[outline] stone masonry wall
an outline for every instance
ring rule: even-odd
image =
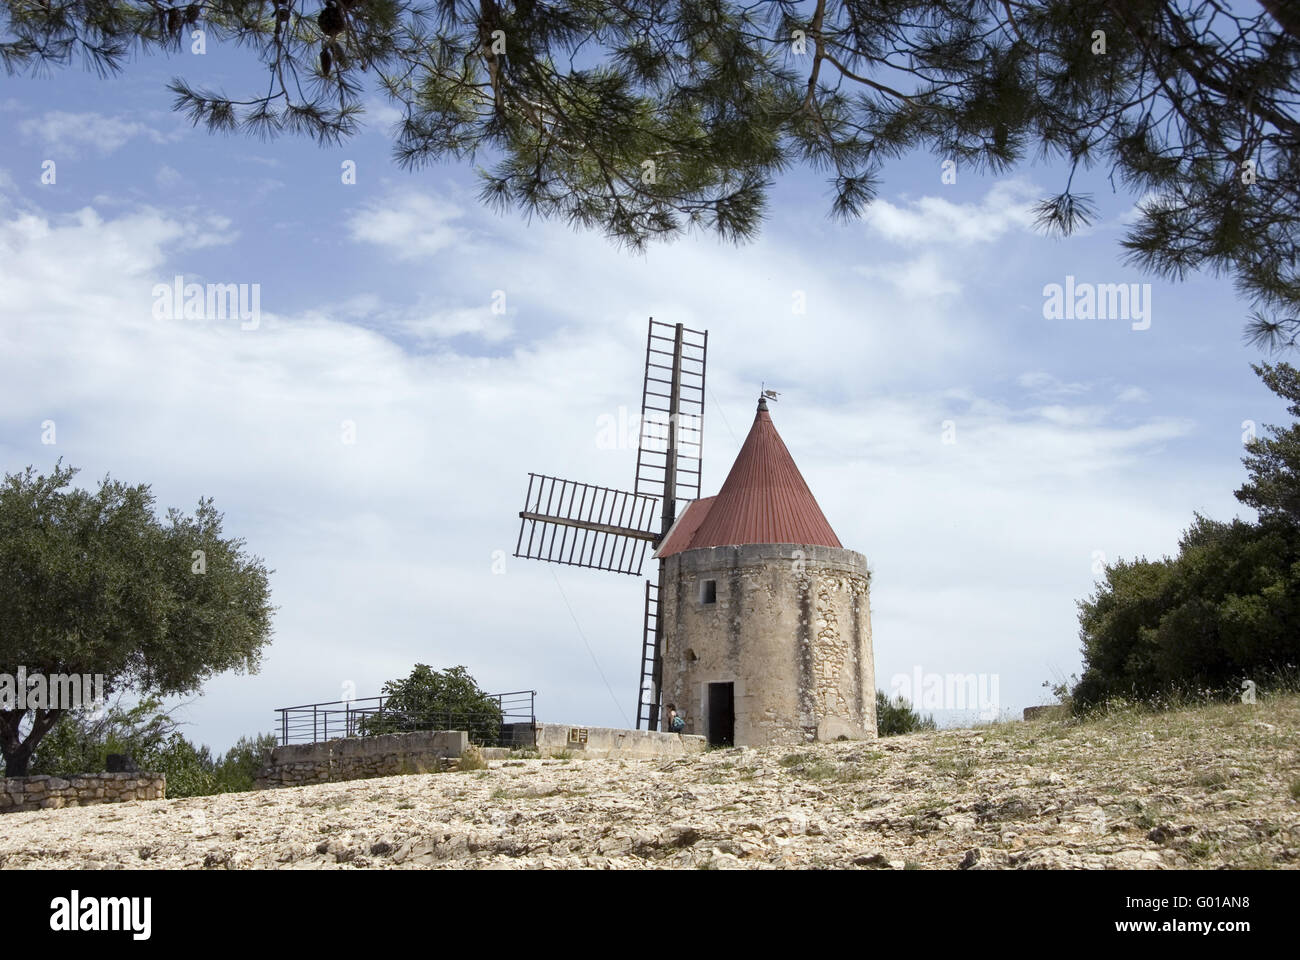
[[[96,773],[75,775],[65,779],[45,775],[25,777],[0,778],[0,813],[82,806],[95,804],[136,800],[164,799],[166,778],[162,773]]]
[[[876,736],[875,685],[869,605],[870,574],[864,556],[842,548],[772,544],[695,549],[665,558],[659,602],[665,634],[662,704],[675,703],[685,716],[687,733],[708,736],[707,693],[709,683],[732,683],[735,697],[735,743],[754,746]],[[715,581],[715,603],[702,603],[701,584],[707,580]]]
[[[460,757],[468,744],[468,734],[463,731],[428,731],[355,738],[338,739],[312,744],[292,744],[274,748],[256,781],[259,788],[272,788],[436,771],[446,766],[451,759]]]

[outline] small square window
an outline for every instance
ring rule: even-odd
[[[716,603],[716,580],[710,580],[701,581],[700,588],[700,604],[712,604]]]

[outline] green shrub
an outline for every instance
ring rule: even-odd
[[[214,770],[216,793],[242,792],[256,789],[255,778],[266,762],[267,753],[279,743],[275,734],[266,733],[249,737],[240,737],[229,751],[216,762]]]
[[[59,776],[84,772],[105,772],[108,754],[126,754],[137,760],[161,750],[177,727],[177,722],[162,708],[159,700],[146,699],[130,707],[124,707],[119,699],[98,711],[88,710],[74,711],[64,714],[38,745],[30,767],[32,773]]]
[[[1076,712],[1087,712],[1114,700],[1137,701],[1153,706],[1237,697],[1245,680],[1262,689],[1295,672],[1300,653],[1300,541],[1300,422],[1287,427],[1268,426],[1266,436],[1249,441],[1244,461],[1249,479],[1236,493],[1237,499],[1259,511],[1259,521],[1218,522],[1198,515],[1181,540],[1177,556],[1154,560],[1120,561],[1104,568],[1104,580],[1092,597],[1079,603],[1085,670],[1069,696]],[[1269,388],[1289,402],[1288,413],[1300,419],[1300,372],[1285,363],[1253,367]]]
[[[166,795],[172,798],[254,790],[256,775],[263,764],[264,754],[278,742],[272,733],[242,738],[225,754],[214,757],[207,746],[195,746],[178,731],[176,721],[154,700],[146,700],[127,709],[118,702],[98,713],[87,711],[67,713],[40,743],[32,764],[32,772],[57,776],[106,771],[108,754],[127,754],[142,771],[160,772],[166,775]]]
[[[911,704],[900,694],[891,700],[884,692],[878,690],[876,696],[877,733],[879,737],[905,734],[936,729],[936,724],[932,716],[923,717],[911,708]]]
[[[1258,685],[1300,662],[1300,636],[1292,626],[1300,616],[1300,532],[1283,521],[1221,523],[1199,516],[1181,540],[1178,556],[1157,561],[1120,561],[1105,568],[1105,581],[1093,597],[1079,605],[1085,669],[1071,696],[1077,711],[1088,710],[1113,699],[1156,701],[1172,698],[1181,701],[1235,697],[1247,678]]]
[[[383,713],[364,716],[358,724],[358,732],[364,736],[419,730],[455,729],[468,731],[471,740],[477,743],[495,743],[499,738],[503,715],[499,702],[480,689],[464,666],[456,666],[444,671],[436,671],[424,664],[417,664],[407,678],[386,682],[381,690],[386,697]]]
[[[150,755],[133,757],[141,769],[164,773],[166,777],[166,795],[172,798],[210,795],[217,792],[214,771],[215,764],[207,746],[196,747],[178,733],[174,733],[162,747]]]

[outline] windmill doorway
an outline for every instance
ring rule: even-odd
[[[734,746],[734,683],[709,683],[707,704],[708,712],[708,726],[707,730],[708,742],[711,747]]]

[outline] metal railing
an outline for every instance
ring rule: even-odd
[[[524,726],[530,732],[536,725],[535,706],[536,690],[528,690],[487,695],[498,703],[499,712],[434,711],[422,713],[418,719],[386,706],[390,697],[381,696],[276,708],[279,744],[322,742],[331,739],[425,730],[468,730],[472,742],[486,746],[511,745],[522,740],[519,728]]]

